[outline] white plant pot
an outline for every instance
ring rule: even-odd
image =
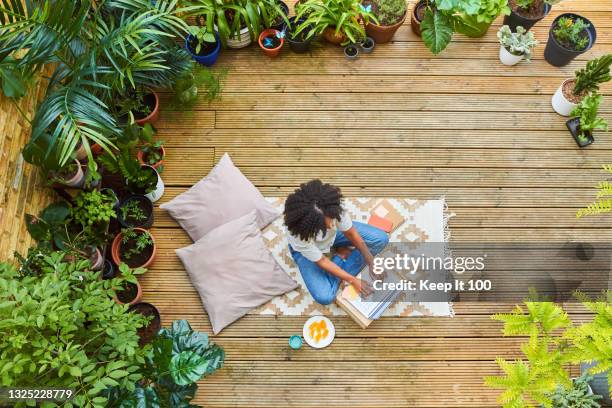
[[[518,56],[511,53],[502,45],[500,47],[499,56],[500,60],[504,65],[511,66],[515,65],[522,61],[523,57],[523,55],[518,55]]]
[[[237,37],[230,37],[227,41],[227,47],[229,48],[238,49],[243,48],[247,46],[252,42],[250,33],[248,28],[246,27],[241,29]]]
[[[571,111],[578,105],[566,99],[563,93],[563,87],[566,82],[572,79],[566,79],[556,91],[552,98],[552,106],[555,112],[563,116],[570,116]]]
[[[157,176],[157,182],[155,190],[154,190],[149,193],[145,194],[145,195],[151,202],[155,202],[159,200],[163,195],[164,194],[165,186],[163,181],[160,175],[157,171],[158,170],[153,169],[155,172]]]
[[[68,187],[80,188],[84,185],[85,181],[85,174],[79,161],[75,159],[75,163],[77,166],[77,171],[75,175],[69,179],[66,179],[59,181],[64,185]]]

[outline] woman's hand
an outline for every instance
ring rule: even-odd
[[[369,282],[366,281],[356,277],[353,277],[351,281],[349,282],[358,293],[363,297],[368,297],[373,291],[373,289]]]

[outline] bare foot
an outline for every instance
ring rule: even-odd
[[[352,249],[348,247],[339,247],[335,249],[336,256],[337,255],[344,260],[345,260],[348,258],[352,251]]]

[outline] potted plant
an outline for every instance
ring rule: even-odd
[[[152,202],[145,195],[130,195],[121,201],[118,207],[118,221],[123,228],[134,228],[136,227],[148,229],[153,225],[154,218]]]
[[[566,388],[559,386],[550,397],[553,408],[563,408],[567,407],[576,408],[599,408],[600,406],[598,401],[602,399],[602,397],[598,395],[594,395],[589,383],[593,378],[587,374],[583,374],[580,377],[572,379],[570,387]]]
[[[509,66],[518,64],[521,60],[525,59],[530,62],[531,58],[531,51],[535,48],[538,43],[535,39],[533,32],[527,32],[523,27],[519,26],[516,29],[516,33],[511,31],[509,26],[505,25],[500,28],[497,34],[500,44],[499,58],[502,63]]]
[[[594,44],[596,40],[596,33],[595,28],[590,21],[582,17],[572,13],[566,13],[559,16],[554,20],[549,32],[549,38],[545,49],[544,56],[547,62],[554,66],[564,66],[568,64],[579,55],[589,50]]]
[[[185,47],[195,61],[203,65],[208,66],[214,65],[218,58],[221,47],[221,43],[218,34],[213,32],[209,32],[206,26],[189,26],[189,33],[186,39]]]
[[[159,172],[163,172],[163,161],[165,157],[164,141],[158,140],[159,141],[154,141],[143,144],[138,150],[137,157],[140,163],[151,166]]]
[[[365,25],[366,34],[379,44],[390,42],[396,32],[406,19],[407,7],[405,0],[368,0],[363,3],[367,7],[371,7],[372,14],[376,17],[379,23],[370,22]]]
[[[358,43],[361,39],[365,38],[365,30],[361,23],[363,22],[366,26],[371,20],[378,24],[376,17],[361,4],[359,0],[305,0],[298,8],[297,20],[304,19],[296,31],[297,35],[303,30],[309,28],[306,38],[309,38],[317,34],[323,34],[324,38],[329,42],[337,45],[341,44]]]
[[[611,80],[610,67],[612,64],[612,54],[608,54],[596,59],[589,61],[584,69],[577,70],[574,78],[566,79],[560,86],[552,97],[552,104],[554,111],[563,116],[569,116],[571,112],[584,97],[590,93],[598,91],[600,85]]]
[[[584,147],[594,143],[593,131],[598,130],[607,131],[608,125],[604,119],[598,117],[598,110],[602,99],[602,95],[590,94],[582,99],[580,103],[569,115],[573,117],[565,123],[579,147]]]
[[[270,57],[275,57],[279,54],[282,47],[284,43],[283,33],[275,29],[264,29],[261,33],[258,39],[258,43],[264,54]]]
[[[453,15],[452,18],[455,31],[466,36],[476,38],[484,36],[487,32],[493,21],[500,15],[506,15],[510,14],[510,9],[507,0],[480,0],[478,7],[469,7],[465,6],[459,9],[460,12]],[[441,3],[438,7],[442,10]]]
[[[70,214],[70,208],[65,201],[59,201],[50,204],[36,216],[29,214],[25,214],[26,227],[32,238],[37,241],[38,247],[50,250],[57,249],[65,249],[65,242],[68,240],[66,227]]]
[[[84,231],[87,231],[88,235],[96,235],[99,230],[105,230],[112,219],[116,216],[114,208],[116,201],[116,197],[105,192],[93,190],[88,192],[81,192],[74,198],[71,210],[71,218],[80,225]]]
[[[144,268],[150,265],[154,260],[156,252],[156,247],[154,239],[150,232],[142,228],[123,228],[120,233],[116,235],[112,243],[111,251],[113,260],[117,266],[124,262],[131,268]]]
[[[263,27],[276,30],[283,32],[285,31],[288,23],[289,7],[283,0],[260,0],[257,4],[263,23]]]
[[[142,126],[148,123],[154,124],[159,119],[159,97],[157,93],[150,89],[137,89],[130,90],[118,95],[115,103],[117,110],[116,115],[124,122],[128,122],[128,117],[133,117],[136,124]]]
[[[299,30],[300,25],[304,24],[304,19],[298,20],[295,16],[289,18],[286,33],[285,38],[291,50],[296,53],[305,53],[310,49],[310,45],[313,39],[313,36],[308,37],[307,35],[311,28],[309,24]]]
[[[429,0],[420,0],[415,3],[411,13],[411,26],[412,30],[417,36],[421,36],[421,24],[425,16],[426,11],[429,7]]]
[[[139,328],[137,332],[140,338],[139,344],[142,346],[151,343],[157,334],[161,327],[161,317],[157,308],[152,304],[144,302],[139,302],[131,305],[128,310],[131,312],[140,314],[146,318],[147,318],[148,322],[145,326]]]
[[[109,259],[105,259],[104,262],[101,275],[102,279],[106,280],[114,278],[116,275],[116,271],[115,266]]]
[[[225,355],[223,349],[210,341],[207,335],[193,330],[185,319],[172,322],[171,328],[161,329],[147,350],[142,375],[143,379],[131,389],[124,387],[107,388],[107,397],[110,402],[108,407],[131,406],[151,407],[150,401],[155,401],[155,406],[168,407],[196,407],[191,401],[195,396],[198,386],[197,382],[203,378],[212,374],[222,367]]]
[[[508,3],[512,12],[509,15],[505,16],[503,24],[509,26],[512,31],[515,31],[518,26],[521,26],[527,30],[528,30],[539,21],[548,15],[552,8],[552,6],[560,2],[562,0],[509,0]]]
[[[345,46],[343,51],[345,56],[348,60],[355,60],[358,58],[359,54],[359,49],[356,44],[349,44]]]
[[[114,299],[116,303],[131,305],[138,303],[142,297],[142,288],[136,276],[146,273],[146,268],[130,268],[126,263],[119,263],[119,269],[120,281],[113,281],[114,295],[115,293]]]
[[[59,170],[50,172],[50,181],[58,183],[68,187],[77,188],[82,188],[85,184],[86,176],[82,168],[81,164],[78,160],[74,159],[74,160],[63,166]]]

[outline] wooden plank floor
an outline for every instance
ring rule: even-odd
[[[341,49],[324,44],[305,56],[293,54],[286,48],[278,59],[268,60],[257,47],[223,53],[217,67],[229,69],[221,101],[197,104],[193,112],[163,111],[158,128],[168,147],[164,176],[167,186],[164,203],[206,175],[224,152],[229,152],[237,165],[266,195],[286,195],[301,182],[316,177],[340,185],[346,195],[428,198],[446,195],[451,210],[458,215],[451,221],[452,240],[503,242],[594,240],[608,242],[612,239],[609,217],[575,220],[575,211],[593,198],[595,184],[602,179],[601,164],[612,162],[612,138],[602,134],[591,148],[579,151],[565,128],[564,119],[551,111],[550,97],[560,83],[592,57],[612,52],[612,4],[607,0],[566,0],[533,29],[541,43],[532,62],[509,68],[498,63],[497,22],[483,39],[471,39],[456,35],[452,44],[438,58],[431,55],[406,24],[399,30],[393,43],[377,47],[373,54],[350,63],[342,57]],[[520,339],[500,337],[500,325],[488,318],[491,313],[510,310],[511,304],[455,304],[455,318],[383,318],[364,331],[347,318],[334,318],[338,337],[330,348],[318,351],[307,349],[292,353],[287,348],[288,336],[300,332],[304,318],[247,316],[214,338],[227,352],[226,366],[202,383],[196,401],[208,407],[306,407],[329,406],[362,407],[494,407],[496,393],[482,386],[482,376],[496,373],[495,356],[516,357]],[[164,212],[156,209],[155,235],[160,247],[157,261],[144,278],[145,299],[159,306],[164,322],[187,317],[197,329],[210,332],[210,323],[173,249],[190,244],[189,238]],[[599,36],[595,48],[565,68],[550,67],[542,58],[550,22],[562,11],[576,11],[595,22]],[[589,319],[580,306],[566,306],[576,321]],[[602,109],[605,117],[612,121],[612,105],[608,101]],[[612,95],[612,85],[606,84],[601,92]]]

